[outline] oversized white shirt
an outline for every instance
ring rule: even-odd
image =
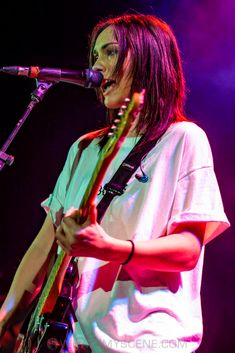
[[[204,250],[204,246],[198,262],[194,270],[182,272],[163,272],[132,267],[131,262],[125,266],[93,258],[79,258],[78,265],[80,279],[78,289],[77,306],[76,313],[78,320],[75,336],[78,342],[88,342],[94,353],[134,353],[145,352],[172,353],[170,352],[190,353],[197,349],[202,337],[202,322],[200,296],[200,290]],[[131,239],[135,241],[149,240],[162,236],[170,236],[178,224],[189,221],[207,224],[204,245],[227,228],[229,223],[224,212],[219,189],[213,168],[212,154],[205,132],[192,122],[173,123],[156,145],[142,162],[142,168],[149,179],[147,183],[142,183],[132,176],[123,195],[115,197],[104,216],[101,225],[110,236],[122,239]],[[43,204],[44,209],[50,210],[54,224],[59,225],[62,216],[72,208],[78,208],[97,161],[99,150],[98,139],[94,139],[82,153],[71,179],[71,172],[78,149],[79,140],[72,145],[64,167],[59,177],[53,192]],[[127,137],[108,170],[101,186],[108,182],[138,140],[133,137]],[[102,197],[102,193],[97,196],[97,204]]]

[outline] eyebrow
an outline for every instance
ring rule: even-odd
[[[114,45],[114,44],[118,45],[118,42],[109,42],[107,43],[106,43],[103,45],[102,46],[100,49],[100,50],[104,50],[105,49],[110,45]],[[94,47],[93,51],[93,55],[97,54],[97,51]]]

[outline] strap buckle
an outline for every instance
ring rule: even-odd
[[[106,191],[108,193],[115,196],[119,196],[123,194],[126,188],[126,184],[124,187],[125,188],[120,188],[118,184],[114,183],[108,183],[104,185],[104,188]]]

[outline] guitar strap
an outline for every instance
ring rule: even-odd
[[[142,177],[136,176],[139,181],[144,183],[148,181],[148,177],[143,173],[141,166],[141,162],[149,152],[156,144],[163,135],[165,131],[154,139],[146,143],[140,148],[138,148],[144,137],[140,138],[140,139],[125,159],[121,164],[116,172],[112,178],[104,187],[105,193],[103,197],[97,206],[97,222],[100,223],[109,205],[114,197],[121,195],[125,192],[126,187],[129,180],[135,171],[140,167],[142,173]],[[74,174],[76,168],[79,162],[82,152],[88,147],[92,140],[92,137],[80,141],[77,154],[73,164],[69,181],[66,190],[68,190],[69,185]]]
[[[152,140],[146,143],[140,148],[138,148],[142,141],[143,137],[141,138],[121,164],[116,172],[112,178],[104,187],[105,193],[103,197],[97,206],[97,219],[98,223],[100,223],[109,205],[114,197],[122,195],[125,191],[127,184],[129,180],[136,170],[140,167],[141,169],[142,176],[136,175],[138,181],[144,183],[148,181],[148,178],[145,174],[141,167],[141,162],[152,148],[154,147],[159,139],[163,135],[159,135],[157,139]]]

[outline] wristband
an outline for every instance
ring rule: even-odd
[[[132,244],[132,248],[126,260],[124,260],[126,261],[122,263],[122,265],[126,265],[129,261],[130,263],[130,261],[133,256],[135,248],[134,242],[131,240],[126,240],[128,241]]]

